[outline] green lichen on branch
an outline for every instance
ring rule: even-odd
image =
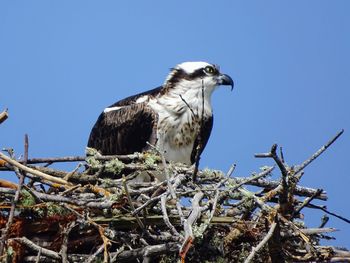
[[[35,205],[36,203],[35,199],[32,194],[28,191],[24,189],[22,189],[21,192],[19,201],[19,205],[25,207],[31,207]]]
[[[143,158],[143,162],[148,169],[156,168],[158,163],[161,161],[161,157],[156,153],[152,151],[148,151],[148,152],[143,153],[142,158]]]
[[[123,170],[125,166],[123,162],[122,162],[117,159],[113,159],[115,160],[112,160],[105,162],[104,167],[104,171],[106,171],[108,173],[114,173],[115,175],[119,175]]]
[[[350,261],[350,252],[334,247],[320,246],[320,241],[328,237],[335,229],[322,226],[318,228],[308,228],[299,212],[315,199],[326,201],[328,195],[322,190],[307,188],[299,185],[301,171],[325,149],[330,146],[329,142],[300,166],[288,166],[276,152],[277,145],[272,146],[271,152],[256,155],[261,158],[273,158],[277,165],[274,174],[280,180],[271,181],[272,167],[265,166],[245,177],[231,176],[234,169],[230,169],[227,173],[209,169],[199,170],[196,181],[192,181],[193,167],[181,164],[161,162],[160,156],[151,152],[120,156],[103,156],[94,149],[87,149],[87,157],[62,157],[55,160],[86,160],[84,171],[66,172],[43,166],[31,167],[49,175],[67,179],[67,183],[58,185],[57,180],[51,182],[49,177],[40,183],[23,185],[19,202],[16,206],[12,225],[6,226],[10,216],[9,210],[13,205],[14,196],[18,194],[16,185],[9,189],[0,186],[0,193],[4,210],[0,214],[0,228],[7,228],[9,233],[2,256],[10,262],[14,260],[18,262],[35,262],[40,248],[49,262],[61,258],[60,254],[67,245],[67,258],[69,262],[101,261],[106,262],[115,260],[122,262],[148,261],[153,262],[217,262],[320,262],[341,259]],[[46,163],[51,164],[53,159],[48,157]],[[331,214],[343,220],[348,220],[333,213]],[[20,171],[20,167],[14,170],[17,176]],[[148,180],[136,180],[148,176]],[[39,241],[34,246],[31,240]],[[39,179],[33,174],[32,180]],[[282,198],[285,192],[288,198]],[[68,225],[75,226],[70,229]]]
[[[121,161],[117,159],[117,158],[105,161],[99,160],[97,159],[102,155],[95,149],[87,147],[86,149],[86,153],[87,157],[86,158],[86,162],[91,170],[93,171],[97,171],[101,170],[107,173],[112,173],[119,176],[124,169],[126,165]]]

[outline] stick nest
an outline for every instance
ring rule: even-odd
[[[290,166],[285,162],[282,153],[276,154],[277,145],[273,145],[270,152],[255,155],[260,158],[272,158],[277,165],[264,167],[246,177],[234,176],[234,166],[227,172],[206,169],[195,172],[196,168],[173,163],[166,163],[163,156],[156,153],[148,153],[117,156],[102,156],[92,149],[88,150],[87,157],[71,157],[16,160],[12,151],[0,155],[1,172],[14,171],[20,183],[0,180],[1,211],[0,216],[0,225],[2,229],[1,250],[1,260],[5,262],[188,262],[325,262],[350,259],[350,253],[345,249],[321,245],[321,239],[332,239],[329,234],[336,229],[326,227],[327,217],[323,218],[317,227],[309,228],[304,224],[302,210],[306,208],[321,209],[326,213],[331,213],[323,207],[312,204],[315,199],[324,201],[328,198],[324,190],[304,187],[297,184],[304,173],[304,168],[338,138],[340,133],[302,164]],[[47,166],[58,162],[79,162],[75,170],[67,172]],[[273,181],[272,176],[281,178]],[[342,220],[348,220],[332,213]],[[156,178],[166,178],[162,182]]]

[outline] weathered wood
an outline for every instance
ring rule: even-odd
[[[0,171],[14,171],[18,176],[22,175],[30,178],[31,182],[27,184],[22,179],[17,185],[0,179],[0,228],[5,229],[2,236],[3,258],[7,257],[7,261],[28,262],[92,262],[96,261],[113,262],[133,262],[137,260],[147,262],[175,262],[179,260],[190,262],[220,261],[227,262],[253,262],[256,258],[263,262],[331,262],[350,259],[350,252],[332,247],[314,246],[322,239],[334,231],[332,227],[308,228],[299,222],[304,219],[299,218],[301,209],[317,208],[346,222],[350,221],[336,213],[328,211],[325,207],[312,204],[314,199],[326,200],[327,196],[324,190],[308,188],[298,185],[302,170],[330,146],[342,134],[340,133],[333,139],[300,165],[290,166],[286,165],[284,157],[277,154],[277,146],[274,145],[269,153],[258,156],[272,158],[276,163],[282,179],[274,181],[267,178],[274,167],[264,167],[260,173],[254,173],[246,177],[231,176],[233,169],[226,173],[220,171],[200,170],[196,171],[196,181],[191,180],[195,169],[181,164],[166,163],[164,157],[145,154],[138,154],[122,156],[102,156],[97,153],[89,157],[77,156],[54,158],[28,158],[28,146],[25,146],[25,158],[20,162],[2,153],[0,157],[4,162]],[[84,167],[79,165],[72,171],[65,171],[33,164],[43,163],[50,164],[58,162],[84,162]],[[166,180],[162,182],[151,181],[164,173]],[[247,189],[246,185],[253,185],[259,188],[256,193]],[[150,182],[135,183],[140,178],[150,178]],[[306,195],[305,199],[298,198]]]

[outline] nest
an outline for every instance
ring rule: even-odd
[[[259,158],[272,158],[277,165],[272,167],[266,166],[246,177],[239,177],[234,174],[234,165],[226,172],[206,169],[202,170],[176,163],[167,163],[159,152],[136,153],[131,155],[103,156],[90,148],[87,156],[54,158],[28,159],[27,154],[19,162],[10,150],[8,154],[0,153],[1,171],[13,171],[18,178],[18,183],[0,180],[1,211],[0,218],[2,236],[0,249],[3,261],[12,262],[184,262],[322,262],[345,260],[350,261],[350,253],[345,249],[321,245],[321,239],[330,239],[329,234],[336,230],[326,226],[327,216],[318,228],[309,228],[304,224],[302,210],[306,208],[320,209],[343,220],[348,220],[330,212],[323,207],[312,204],[315,199],[326,201],[327,197],[325,190],[302,187],[298,183],[304,173],[304,169],[340,136],[342,131],[302,164],[290,166],[284,161],[282,153],[276,153],[277,145],[273,145],[270,152],[255,155]],[[51,164],[59,162],[78,162],[77,168],[69,172],[51,168]],[[279,176],[281,180],[271,180],[272,174]],[[166,178],[162,182],[156,178]]]

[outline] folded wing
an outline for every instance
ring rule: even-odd
[[[156,136],[155,132],[157,123],[157,115],[153,110],[144,103],[134,103],[109,111],[101,113],[90,134],[88,146],[96,149],[104,155],[124,154],[128,154],[136,152],[142,152],[147,146],[147,141],[155,145],[155,140]]]

